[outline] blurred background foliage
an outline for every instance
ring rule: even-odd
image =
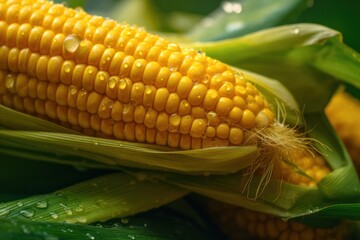
[[[90,12],[94,12],[127,21],[132,20],[146,19],[145,26],[152,28],[156,27],[165,31],[187,31],[205,16],[212,12],[225,2],[220,0],[199,0],[195,1],[191,0],[171,1],[171,5],[167,0],[110,0],[102,1],[100,5],[98,1],[92,0],[68,0],[70,6],[82,6]],[[306,2],[306,9],[300,13],[299,11],[291,18],[286,20],[288,23],[295,22],[318,23],[337,30],[343,34],[345,43],[359,52],[360,50],[360,26],[356,26],[360,19],[359,11],[360,7],[360,1],[348,0],[341,1],[333,0],[310,0]],[[142,8],[150,15],[149,19],[130,11],[125,17],[115,13],[123,7],[125,2],[132,2],[131,5],[140,5],[136,8]],[[173,24],[174,19],[181,19],[182,25]],[[159,14],[154,15],[153,12],[158,12]],[[252,2],[259,2],[264,0],[262,0]],[[147,21],[152,18],[151,22]],[[129,19],[130,15],[133,18]]]

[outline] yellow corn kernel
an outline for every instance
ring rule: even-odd
[[[52,120],[61,124],[93,135],[165,145],[186,149],[210,146],[241,145],[246,137],[242,132],[253,127],[263,128],[274,123],[274,115],[265,99],[252,84],[246,81],[243,74],[234,72],[230,67],[193,49],[187,49],[141,29],[97,16],[92,16],[83,11],[76,11],[59,4],[40,1],[7,1],[1,5],[0,12],[0,91],[1,104],[41,117]]]

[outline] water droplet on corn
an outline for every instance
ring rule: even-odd
[[[66,37],[64,40],[64,47],[68,52],[73,53],[78,49],[82,40],[79,35],[73,34],[71,34],[67,36]]]

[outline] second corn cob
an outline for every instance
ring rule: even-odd
[[[257,239],[261,239],[302,240],[300,239],[309,240],[334,239],[340,240],[345,239],[351,232],[351,224],[345,221],[331,228],[318,228],[309,226],[298,222],[291,221],[285,221],[278,217],[263,213],[238,207],[212,200],[208,200],[207,209],[214,222],[218,224],[220,228],[229,239],[246,239],[249,237]],[[320,156],[306,152],[305,154],[295,155],[292,160],[304,174],[300,174],[291,167],[283,163],[279,172],[283,172],[282,180],[293,184],[305,186],[313,186],[330,172],[330,168],[326,164],[325,160]]]
[[[357,126],[360,121],[360,101],[349,94],[345,92],[340,92],[335,94],[326,109],[326,113],[331,123],[338,134],[343,141],[356,167],[359,174],[360,174],[360,128]]]

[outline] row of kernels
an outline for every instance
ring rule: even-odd
[[[49,100],[44,100],[28,98],[21,98],[20,96],[8,94],[1,95],[1,103],[7,106],[33,115],[38,114],[49,117],[51,119],[60,121],[63,123],[67,123],[71,126],[77,126],[89,130],[88,133],[99,131],[109,137],[113,136],[118,139],[122,140],[142,142],[153,143],[160,145],[167,145],[173,147],[179,147],[183,149],[195,149],[208,147],[225,146],[229,144],[227,140],[216,138],[201,138],[193,137],[188,134],[183,134],[179,132],[174,132],[162,131],[156,128],[149,128],[144,124],[140,124],[133,122],[114,121],[113,119],[103,119],[96,114],[92,114],[87,111],[81,111],[75,108],[59,105]]]
[[[7,74],[6,77],[2,71],[3,76],[0,81],[1,89],[7,89],[11,93],[15,93],[22,97],[26,97],[37,98],[43,100],[49,99],[63,106],[68,106],[75,107],[79,110],[84,111],[88,111],[91,113],[98,113],[101,118],[112,118],[116,120],[122,120],[127,122],[134,121],[141,123],[145,122],[148,126],[146,127],[153,127],[156,122],[156,127],[161,131],[168,130],[169,114],[164,112],[158,114],[164,106],[158,106],[164,102],[158,100],[159,104],[154,103],[154,109],[147,110],[143,105],[122,104],[107,97],[93,92],[89,92],[83,89],[79,90],[73,85],[69,86],[61,84],[50,83],[45,81],[39,81],[34,78],[29,78],[23,74]],[[178,130],[183,133],[189,133],[194,137],[200,137],[205,135],[205,132],[211,133],[211,130],[206,131],[208,124],[208,119],[210,124],[214,121],[212,119],[201,118],[193,120],[190,114],[182,117],[183,119]],[[234,127],[230,129],[230,124],[217,122],[217,128],[216,133],[217,137],[224,139],[230,137],[230,143],[237,144],[242,141],[242,130]],[[205,114],[196,113],[200,116]],[[160,95],[159,100],[163,97]],[[157,99],[155,96],[155,103]]]
[[[71,107],[75,101],[80,109],[93,109],[93,107],[86,107],[88,102],[88,91],[95,89],[96,92],[90,94],[91,99],[101,100],[101,94],[105,93],[109,98],[116,99],[116,96],[123,103],[130,103],[136,105],[142,105],[148,108],[151,107],[158,111],[165,111],[170,114],[177,113],[181,115],[193,114],[196,117],[204,117],[205,113],[204,109],[200,107],[192,107],[191,102],[185,100],[181,100],[177,93],[171,93],[165,88],[156,89],[150,86],[145,86],[141,82],[133,84],[129,79],[120,79],[117,77],[111,77],[109,80],[106,72],[99,71],[94,81],[95,85],[90,81],[88,76],[83,76],[83,84],[78,83],[83,87],[71,85],[69,86],[61,84],[58,87],[55,83],[30,79],[25,74],[20,74],[17,76],[13,74],[8,75],[4,83],[8,88],[11,93],[15,91],[22,96],[40,97],[40,99],[51,98],[55,96],[59,104],[64,104],[65,100]],[[231,110],[228,121],[233,124],[237,124],[241,127],[246,128],[251,128],[255,123],[255,118],[253,113],[248,110],[242,111],[236,107]],[[212,114],[208,114],[207,117],[210,125],[219,125],[219,120],[214,123],[214,119],[218,119],[218,113],[214,112]],[[219,101],[220,104],[217,104],[217,112],[221,112],[224,108],[218,106],[223,102]],[[97,102],[90,101],[93,105]]]

